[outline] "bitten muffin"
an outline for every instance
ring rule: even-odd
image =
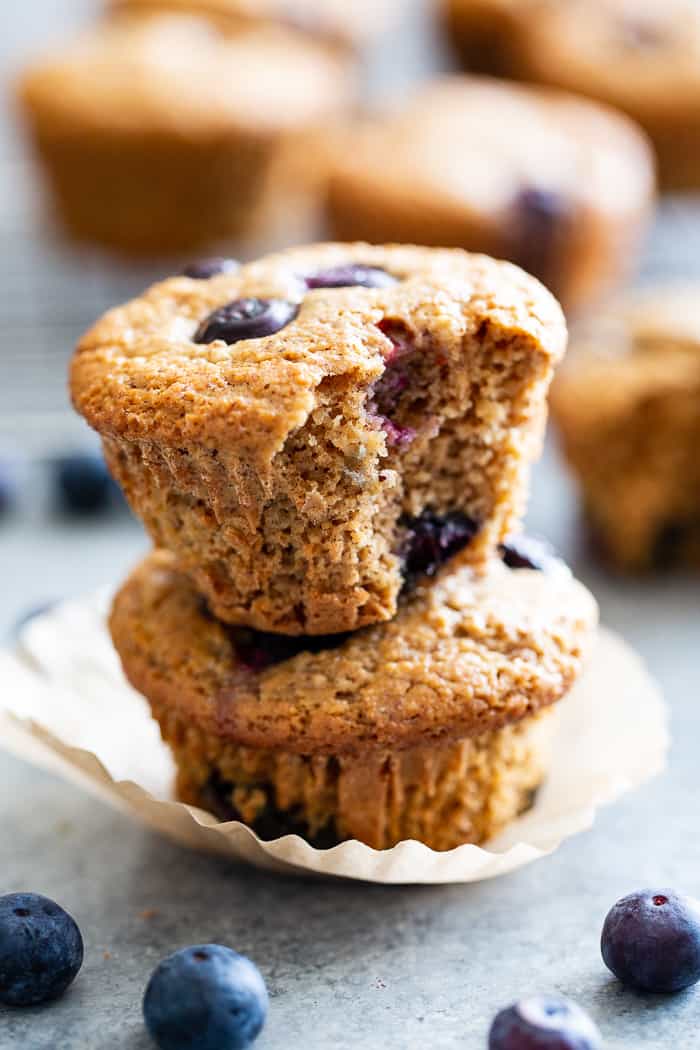
[[[552,408],[567,459],[580,482],[584,505],[599,550],[622,570],[640,570],[686,564],[700,567],[700,319],[700,286],[651,290],[621,305],[615,313],[599,318],[576,338],[573,356],[553,387]]]
[[[598,106],[561,93],[510,85],[485,78],[451,77],[429,84],[403,110],[352,131],[352,141],[341,141],[333,152],[328,202],[331,231],[338,239],[369,238],[457,246],[512,260],[542,280],[566,306],[572,310],[596,298],[620,281],[633,267],[654,194],[652,155],[643,134],[626,119]]]
[[[225,31],[238,32],[243,26],[261,22],[286,25],[339,44],[356,48],[382,35],[396,18],[400,9],[400,0],[290,0],[112,0],[112,7],[116,12],[139,13],[155,11],[170,11],[190,13],[206,16]]]
[[[205,20],[179,16],[123,19],[100,25],[66,50],[33,65],[22,77],[18,95],[51,186],[59,215],[72,234],[130,253],[162,255],[249,233],[256,224],[279,165],[298,140],[300,148],[324,121],[344,110],[353,97],[353,80],[346,62],[325,47],[281,27],[254,28],[227,38]]]
[[[526,807],[545,774],[553,725],[550,710],[576,679],[598,615],[593,597],[560,566],[549,572],[511,569],[495,559],[486,575],[478,578],[468,566],[444,569],[438,579],[421,584],[391,622],[343,636],[295,640],[227,626],[214,619],[187,577],[177,573],[172,555],[155,552],[138,567],[116,597],[109,625],[128,680],[147,698],[177,764],[179,797],[227,819],[241,819],[265,837],[297,831],[323,847],[353,837],[379,850],[411,837],[439,850],[489,839]]]
[[[204,281],[178,276],[153,287],[142,297],[107,314],[80,342],[71,368],[75,407],[102,436],[108,464],[158,546],[173,552],[221,620],[289,634],[322,634],[351,630],[393,617],[399,592],[458,552],[481,564],[516,526],[526,494],[529,466],[540,448],[551,370],[564,351],[566,335],[560,308],[542,286],[511,265],[457,251],[331,244],[290,250]]]
[[[663,3],[633,0],[468,0],[447,0],[447,25],[466,61],[483,56],[476,68],[559,87],[604,102],[628,114],[646,130],[656,148],[661,184],[666,188],[697,188],[700,184],[700,9],[694,0],[669,0]]]

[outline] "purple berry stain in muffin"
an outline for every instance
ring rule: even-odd
[[[419,352],[410,329],[402,321],[386,319],[376,325],[389,341],[390,346],[384,356],[385,368],[383,373],[373,386],[369,407],[372,414],[376,416],[387,437],[387,443],[391,446],[408,446],[416,437],[416,429],[397,418],[401,412],[400,405],[403,395],[412,389],[412,363]]]
[[[246,628],[228,627],[228,635],[233,645],[240,665],[247,670],[257,673],[290,659],[303,652],[315,653],[340,647],[349,637],[348,633],[312,636],[288,636]]]

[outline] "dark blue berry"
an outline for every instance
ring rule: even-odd
[[[339,648],[349,637],[348,633],[311,636],[288,636],[246,628],[230,627],[228,633],[236,651],[237,657],[241,664],[249,670],[258,672],[289,659],[303,652],[317,653],[325,650]]]
[[[557,279],[556,266],[562,241],[561,234],[568,225],[572,210],[571,200],[558,192],[535,187],[524,187],[516,197],[514,211],[514,244],[513,257],[516,262],[529,272],[546,281]]]
[[[424,510],[419,516],[411,518],[405,516],[400,523],[404,531],[400,554],[405,582],[404,589],[410,589],[420,576],[434,576],[440,567],[461,550],[473,539],[478,530],[477,524],[470,518],[459,512],[452,512],[441,516],[429,510]]]
[[[38,1004],[58,997],[63,994],[79,972],[83,959],[83,941],[77,925],[71,916],[49,898],[33,893],[15,893],[0,897],[0,1002],[12,1006],[24,1006]]]
[[[601,949],[604,963],[622,983],[650,992],[677,992],[700,981],[700,902],[667,889],[645,889],[624,897],[615,904],[606,917],[601,936]]]
[[[306,284],[309,289],[332,288],[355,286],[360,286],[368,288],[381,288],[390,286],[397,283],[397,279],[383,269],[376,267],[347,263],[328,268],[306,277]]]
[[[88,515],[102,512],[108,509],[119,495],[119,491],[109,472],[101,455],[87,454],[77,454],[58,458],[53,463],[55,472],[54,483],[56,506],[63,512]]]
[[[226,273],[232,273],[238,270],[240,265],[235,259],[222,257],[212,257],[193,262],[187,265],[182,271],[182,275],[194,279],[201,280],[205,280],[218,275]]]
[[[520,1001],[501,1011],[494,1020],[489,1035],[488,1050],[600,1050],[602,1043],[600,1034],[594,1023],[583,1010],[571,1001],[559,997],[535,996]]]
[[[212,312],[200,325],[194,337],[194,342],[206,345],[218,339],[230,345],[239,341],[260,338],[271,335],[282,329],[295,318],[298,312],[298,305],[281,299],[242,298],[229,303]]]
[[[501,557],[506,566],[512,569],[527,569],[547,572],[557,560],[553,549],[545,540],[524,535],[520,535],[508,539],[500,548]]]
[[[7,463],[0,461],[0,514],[4,514],[10,510],[15,502],[16,498],[16,480],[10,467]]]
[[[143,1009],[146,1026],[160,1050],[243,1050],[255,1040],[264,1025],[268,1009],[268,997],[264,981],[257,967],[247,958],[224,946],[212,943],[185,948],[164,959],[157,967],[151,977],[144,996]]]

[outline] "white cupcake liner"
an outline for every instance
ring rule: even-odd
[[[173,763],[143,698],[126,683],[104,622],[110,598],[105,592],[62,604],[29,623],[15,650],[0,652],[0,744],[14,754],[57,773],[180,844],[241,859],[266,869],[396,884],[466,883],[503,875],[553,852],[565,839],[592,826],[598,806],[612,802],[663,769],[669,744],[665,703],[637,654],[612,632],[601,628],[584,675],[563,703],[551,770],[531,810],[485,847],[466,845],[444,852],[434,851],[417,841],[406,841],[380,852],[352,840],[328,850],[317,850],[295,834],[265,842],[239,822],[222,823],[205,811],[173,801]]]

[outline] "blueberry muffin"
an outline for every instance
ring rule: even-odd
[[[324,0],[112,0],[112,7],[116,12],[139,13],[158,11],[184,12],[205,16],[225,31],[238,32],[242,27],[261,22],[288,26],[333,43],[356,48],[382,35],[395,19],[400,9],[400,0]]]
[[[626,119],[599,106],[564,94],[476,77],[451,77],[429,84],[401,110],[355,129],[335,144],[327,201],[331,230],[338,239],[361,238],[458,246],[510,259],[544,281],[567,308],[574,309],[592,301],[620,281],[633,266],[655,192],[652,156],[643,134]]]
[[[512,265],[456,251],[330,243],[294,249],[209,278],[174,277],[151,288],[140,298],[107,314],[80,342],[72,365],[72,393],[77,409],[101,435],[108,464],[158,546],[173,552],[218,617],[231,623],[290,634],[323,634],[351,630],[393,617],[399,592],[458,552],[478,565],[516,528],[526,493],[530,463],[539,451],[552,369],[564,351],[566,335],[560,308],[544,288]]]
[[[546,772],[553,728],[553,707],[575,681],[598,615],[592,596],[559,565],[546,572],[512,569],[496,559],[481,578],[467,566],[444,569],[436,580],[419,584],[393,621],[347,635],[292,639],[229,626],[215,620],[188,578],[178,573],[173,556],[155,552],[136,569],[115,598],[109,626],[128,679],[148,700],[178,766],[178,797],[228,820],[241,819],[267,838],[295,831],[321,847],[354,837],[379,850],[413,837],[440,851],[491,838],[528,805]]]
[[[205,20],[176,16],[123,19],[98,26],[63,52],[36,62],[22,77],[19,89],[22,108],[52,188],[57,211],[70,233],[126,252],[156,255],[185,251],[199,245],[249,234],[255,226],[279,168],[298,143],[299,150],[327,119],[345,110],[355,93],[348,64],[324,46],[282,27],[253,28],[227,38]]]
[[[473,69],[513,76],[571,91],[608,104],[628,114],[645,129],[657,150],[660,184],[669,189],[697,188],[700,184],[700,7],[695,0],[669,0],[663,3],[632,0],[445,0],[447,27],[458,50]]]
[[[567,459],[580,483],[585,509],[598,549],[616,566],[624,570],[644,570],[684,565],[700,566],[700,289],[694,286],[653,290],[621,305],[617,311],[598,319],[576,337],[573,355],[553,388],[552,409]]]

